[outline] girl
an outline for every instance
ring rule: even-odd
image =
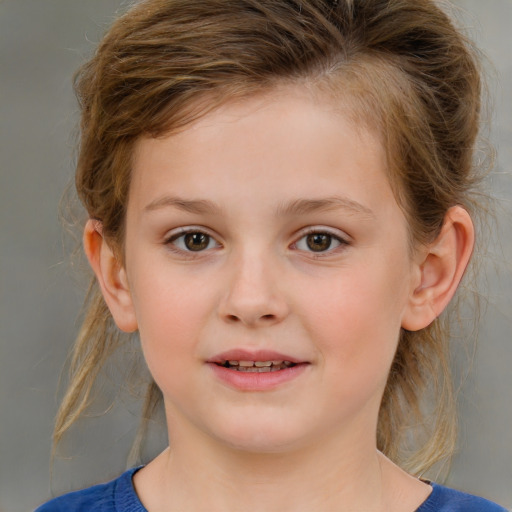
[[[129,470],[115,481],[57,498],[38,511],[272,511],[500,511],[502,507],[416,477],[448,454],[455,438],[447,355],[448,329],[438,318],[454,295],[469,262],[474,244],[471,197],[478,178],[472,165],[480,102],[479,73],[470,47],[441,10],[430,0],[202,0],[147,0],[138,3],[112,26],[93,58],[80,70],[76,85],[82,109],[81,142],[76,179],[77,191],[89,215],[84,231],[84,248],[95,275],[72,366],[72,380],[56,422],[56,443],[88,405],[89,392],[101,366],[121,342],[119,332],[136,332],[151,376],[144,416],[162,399],[169,434],[170,446],[148,465]],[[427,394],[436,398],[430,411]]]

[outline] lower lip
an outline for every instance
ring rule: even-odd
[[[306,369],[310,365],[307,363],[301,363],[285,369],[271,372],[243,372],[229,369],[225,367],[212,363],[207,363],[218,378],[223,382],[231,387],[244,391],[264,391],[273,389],[300,376]]]

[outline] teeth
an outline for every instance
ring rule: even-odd
[[[249,367],[240,367],[242,366],[238,367],[232,368],[238,371],[244,372],[255,373],[262,373],[279,371],[282,368],[276,367],[255,367],[257,366]]]
[[[254,362],[254,365],[259,368],[264,367],[269,367],[272,365],[272,361],[258,361]]]
[[[283,369],[288,368],[294,365],[294,363],[287,361],[280,360],[266,361],[242,361],[230,360],[224,362],[223,366],[230,368],[234,370],[245,372],[265,372],[278,371]]]

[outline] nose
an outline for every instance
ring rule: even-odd
[[[248,252],[234,261],[230,262],[229,275],[224,295],[219,305],[219,313],[223,320],[230,323],[237,323],[252,327],[268,326],[279,323],[288,315],[289,306],[284,293],[280,288],[282,281],[277,278],[279,271],[275,262],[272,262],[271,258],[258,254],[254,251]]]

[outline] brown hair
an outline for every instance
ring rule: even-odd
[[[390,179],[398,201],[408,218],[413,242],[428,242],[438,233],[448,208],[459,203],[470,210],[470,194],[476,182],[473,156],[480,106],[480,78],[473,50],[443,11],[431,0],[202,0],[142,0],[113,24],[92,58],[77,73],[75,86],[82,111],[81,140],[76,177],[77,192],[90,217],[102,221],[104,235],[122,252],[124,222],[130,179],[132,151],[139,136],[158,136],[177,130],[227,101],[248,96],[284,84],[301,84],[348,100],[354,118],[379,132],[388,153]],[[448,358],[449,327],[439,319],[420,332],[402,332],[381,405],[377,437],[378,447],[389,457],[413,473],[421,473],[452,450],[455,437],[454,405]],[[102,365],[120,344],[120,336],[93,278],[88,297],[87,308],[71,364],[71,381],[57,418],[54,437],[56,444],[89,404],[92,386]],[[158,387],[151,381],[143,416],[148,416],[160,397]],[[435,397],[433,412],[425,408],[427,391]],[[422,432],[411,443],[411,432]]]

